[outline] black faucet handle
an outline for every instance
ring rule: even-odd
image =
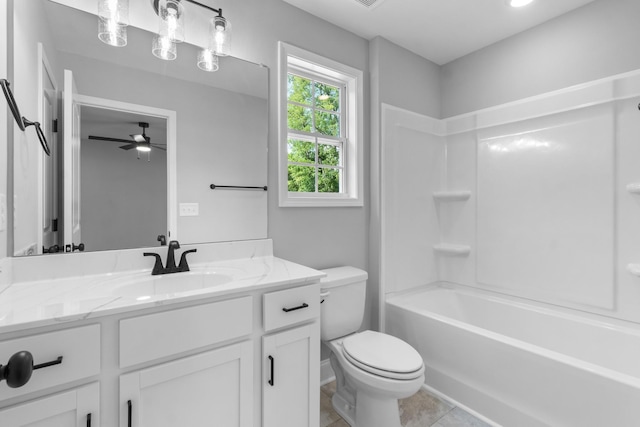
[[[152,271],[152,275],[157,275],[162,273],[163,267],[161,257],[158,253],[152,253],[146,252],[142,254],[145,256],[153,256],[155,257],[155,261],[154,266]]]
[[[186,259],[187,254],[197,252],[197,249],[191,249],[186,251],[185,251],[181,254],[181,258],[179,263],[178,270],[182,272],[186,271],[190,271],[187,261],[187,257]]]

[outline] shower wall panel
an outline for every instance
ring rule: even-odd
[[[613,308],[614,226],[615,136],[613,103],[600,105],[484,129],[478,132],[477,153],[477,241],[476,245],[477,281],[490,287],[548,301],[565,301],[607,308]]]

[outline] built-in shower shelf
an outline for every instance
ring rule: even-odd
[[[471,195],[470,191],[463,190],[461,191],[442,191],[434,192],[433,195],[434,199],[441,201],[464,201],[469,199]]]
[[[627,267],[627,271],[633,275],[636,276],[640,277],[640,264],[628,264]]]
[[[626,188],[629,193],[636,194],[640,194],[640,183],[629,183],[631,184],[627,184]]]
[[[437,253],[442,255],[459,256],[466,256],[471,252],[471,247],[467,245],[453,244],[442,243],[440,244],[434,245],[433,249]]]

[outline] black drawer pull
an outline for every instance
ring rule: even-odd
[[[87,416],[87,421],[86,425],[87,427],[91,427],[91,418],[92,416],[90,412]]]
[[[283,308],[284,313],[285,312],[289,312],[297,310],[302,309],[309,307],[310,306],[306,303],[304,303],[301,305],[296,307],[290,308]]]
[[[269,354],[268,358],[270,361],[270,380],[269,378],[268,383],[270,386],[274,386],[274,358],[270,355]]]
[[[60,355],[57,359],[49,362],[47,362],[33,366],[33,368],[34,370],[43,368],[56,365],[62,363],[63,357],[61,356]]]
[[[59,364],[61,364],[63,357],[59,356],[56,360],[36,365],[33,364],[33,357],[31,353],[27,351],[21,351],[11,356],[6,365],[0,365],[0,380],[6,380],[9,387],[14,388],[20,387],[26,384],[30,379],[34,370],[43,368]]]
[[[130,400],[127,401],[128,409],[128,427],[132,427],[132,401]]]

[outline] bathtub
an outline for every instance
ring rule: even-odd
[[[386,331],[408,342],[418,350],[424,359],[426,386],[463,407],[499,425],[507,427],[544,426],[615,427],[640,426],[640,325],[567,309],[537,303],[455,285],[437,284],[389,298],[386,303]]]

